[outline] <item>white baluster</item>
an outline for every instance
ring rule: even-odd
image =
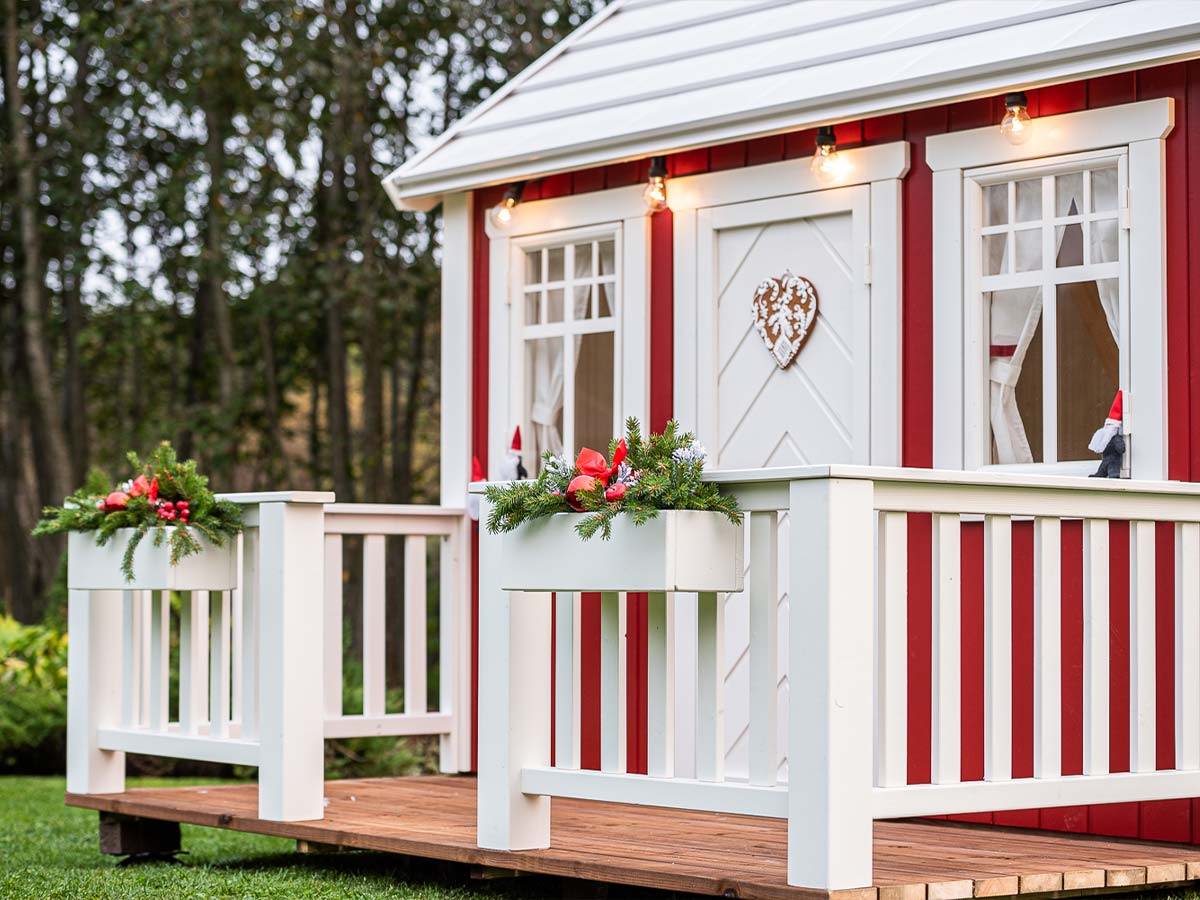
[[[1200,769],[1200,522],[1183,522],[1176,525],[1175,575],[1175,640],[1176,768],[1188,770]]]
[[[230,707],[230,660],[231,644],[230,611],[231,599],[229,591],[219,591],[209,595],[212,602],[212,615],[210,621],[210,668],[209,733],[214,736],[225,737],[229,735]]]
[[[580,715],[578,702],[580,687],[576,653],[579,625],[576,612],[577,595],[568,591],[559,591],[554,594],[555,614],[555,763],[559,768],[578,769],[580,765],[579,724]]]
[[[236,632],[240,646],[235,656],[235,714],[239,720],[240,736],[245,739],[257,738],[259,731],[260,650],[259,627],[261,615],[261,591],[260,528],[254,527],[243,531],[242,540],[239,621]]]
[[[696,779],[703,781],[723,781],[724,774],[724,595],[710,592],[697,593],[697,636],[696,663],[697,681],[695,695],[695,733]]]
[[[606,772],[626,772],[626,680],[625,676],[626,654],[625,602],[619,593],[605,592],[601,596],[601,769]]]
[[[1011,575],[1012,571],[1011,520],[1006,516],[986,516],[984,522],[985,658],[984,662],[985,684],[985,779],[989,781],[1006,781],[1012,778],[1012,606]]]
[[[363,610],[362,623],[363,687],[363,715],[368,716],[382,716],[385,711],[385,652],[386,642],[385,619],[385,539],[383,535],[365,535],[363,543]]]
[[[670,777],[674,775],[675,753],[674,743],[675,727],[675,665],[674,614],[675,598],[661,592],[651,592],[647,596],[647,773],[652,776]]]
[[[1130,567],[1130,772],[1147,772],[1156,769],[1155,662],[1156,647],[1155,636],[1155,558],[1156,554],[1155,523],[1151,521],[1135,521],[1130,524],[1131,559]]]
[[[1087,775],[1107,774],[1109,770],[1109,527],[1107,519],[1086,519],[1083,523],[1084,650],[1083,773]]]
[[[168,593],[154,590],[151,594],[150,650],[150,663],[148,675],[150,683],[149,728],[155,731],[165,731],[168,719],[170,638],[170,602]]]
[[[405,712],[411,714],[424,714],[427,708],[427,539],[424,535],[411,535],[404,538],[405,567],[404,572],[404,704]]]
[[[771,786],[775,784],[779,760],[777,744],[778,666],[778,515],[775,511],[750,513],[750,579],[748,599],[749,607],[749,778],[751,784]]]
[[[876,784],[882,787],[907,784],[907,723],[908,711],[907,678],[908,621],[907,611],[908,593],[908,514],[901,512],[880,513],[878,558],[883,562],[879,568],[878,605],[876,621],[878,654],[876,662],[876,735],[875,748]]]
[[[122,648],[121,705],[121,726],[126,728],[135,727],[138,722],[141,685],[140,672],[140,631],[139,627],[140,611],[138,591],[122,591],[121,643]]]
[[[1034,521],[1034,593],[1035,615],[1034,704],[1034,775],[1038,778],[1057,778],[1061,773],[1061,529],[1059,519],[1038,517]]]
[[[201,723],[208,720],[208,594],[203,591],[189,591],[180,596],[179,676],[179,719],[181,733],[197,734]]]
[[[343,541],[341,534],[326,534],[324,540],[324,597],[323,601],[324,629],[323,671],[324,689],[324,714],[327,719],[341,718],[343,711]]]
[[[958,514],[933,514],[933,584],[932,607],[933,631],[932,662],[932,782],[936,784],[960,782],[961,744],[960,736],[961,632],[960,581],[960,523]]]

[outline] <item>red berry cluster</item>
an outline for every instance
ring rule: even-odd
[[[182,524],[187,524],[190,513],[189,506],[189,501],[185,500],[171,501],[164,500],[158,502],[157,509],[157,517],[166,521],[178,521]]]

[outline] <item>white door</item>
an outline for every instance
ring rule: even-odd
[[[870,236],[870,186],[862,185],[699,209],[696,219],[697,372],[697,428],[715,467],[728,469],[871,461],[870,413],[871,357],[870,287],[867,268]],[[754,326],[751,302],[760,281],[789,272],[806,277],[818,294],[818,318],[808,339],[791,365],[781,370]],[[749,674],[749,633],[748,592],[725,598],[725,776],[744,779],[748,774]],[[779,652],[778,720],[779,780],[786,780],[787,712],[787,655]],[[788,595],[787,553],[780,552],[778,634],[787,635]],[[787,514],[783,514],[779,534],[781,551],[788,543]]]
[[[715,467],[727,469],[829,463],[870,463],[870,331],[867,257],[870,229],[870,187],[863,185],[707,208],[697,211],[697,428]],[[819,296],[818,317],[808,340],[790,366],[781,370],[755,328],[750,304],[760,281],[789,272],[809,279]]]

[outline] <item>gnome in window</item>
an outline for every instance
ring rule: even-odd
[[[1100,468],[1090,477],[1113,478],[1120,478],[1123,460],[1126,449],[1126,443],[1122,431],[1122,391],[1118,390],[1102,427],[1096,431],[1089,443],[1089,449],[1102,455]]]
[[[509,481],[524,480],[528,477],[528,473],[523,465],[521,453],[522,445],[520,428],[518,425],[514,432],[511,444],[500,466],[500,472],[501,480]]]

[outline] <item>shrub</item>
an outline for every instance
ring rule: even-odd
[[[7,616],[0,616],[0,771],[62,771],[65,751],[67,652],[67,636],[51,627],[40,625],[24,625]]]

